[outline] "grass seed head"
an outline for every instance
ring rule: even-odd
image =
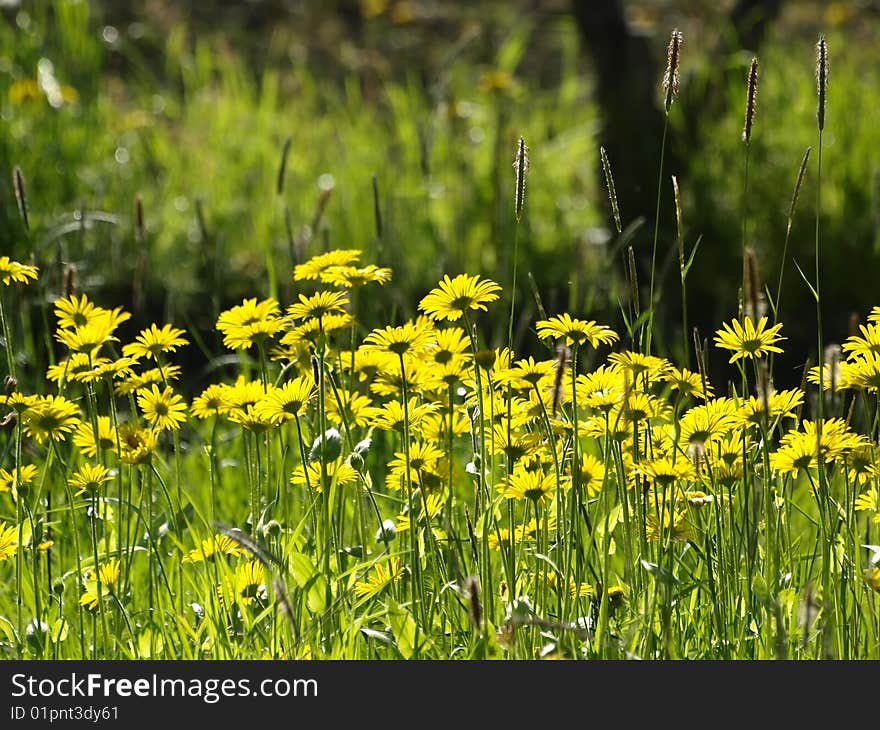
[[[520,136],[513,165],[515,172],[516,181],[515,192],[515,215],[518,223],[521,219],[524,205],[525,187],[525,180],[529,167],[528,147],[525,145],[524,138]]]
[[[667,48],[667,64],[663,79],[663,87],[666,93],[665,104],[665,110],[668,114],[675,97],[679,91],[679,80],[680,50],[683,43],[683,34],[678,29],[674,29],[671,33],[669,42]]]
[[[753,124],[756,111],[758,78],[758,62],[756,57],[752,57],[748,77],[747,100],[744,128],[742,134],[742,139],[745,144],[750,144]]]
[[[817,114],[818,128],[820,132],[824,129],[826,112],[827,81],[829,69],[828,64],[827,43],[824,35],[821,35],[816,46],[816,80],[818,101]]]

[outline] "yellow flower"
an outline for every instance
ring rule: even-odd
[[[255,404],[254,409],[258,416],[274,423],[281,423],[292,419],[306,411],[309,404],[316,394],[314,381],[309,377],[299,377],[286,383],[279,387],[272,387],[259,402]]]
[[[820,436],[817,422],[811,421],[802,421],[803,433],[791,431],[781,438],[780,443],[784,445],[803,438],[811,443],[817,455],[821,454],[826,462],[831,462],[847,454],[852,450],[859,448],[867,444],[865,437],[852,432],[843,419],[837,418],[823,419]]]
[[[359,598],[369,598],[378,594],[382,589],[393,581],[401,577],[403,573],[399,557],[393,556],[382,562],[377,562],[367,576],[365,580],[356,582],[354,589],[355,595]]]
[[[226,579],[222,585],[219,594],[222,602],[233,602],[237,601],[244,605],[250,605],[259,600],[265,600],[267,596],[266,586],[267,580],[266,570],[263,564],[255,559],[237,567],[233,575]]]
[[[669,377],[672,367],[667,359],[632,351],[626,351],[618,353],[611,353],[608,358],[609,362],[620,372],[620,377],[627,380],[631,387],[646,386],[659,381],[664,381]]]
[[[314,318],[308,319],[284,334],[280,341],[281,345],[294,346],[307,343],[317,347],[319,339],[337,331],[350,328],[354,320],[349,313],[342,314],[326,314],[320,318]],[[292,355],[287,359],[295,359]]]
[[[704,384],[701,375],[684,368],[680,369],[674,368],[669,373],[668,380],[671,388],[678,391],[682,396],[689,395],[705,400],[713,396],[712,387],[706,380],[704,391]]]
[[[872,480],[879,475],[875,462],[874,446],[866,444],[853,449],[847,456],[846,463],[848,470],[849,479],[856,485]]]
[[[849,357],[864,355],[880,355],[880,324],[876,323],[872,323],[867,326],[863,325],[858,325],[863,337],[853,336],[848,338],[842,347],[843,352],[849,353]]]
[[[578,403],[607,412],[622,402],[625,392],[624,381],[617,368],[604,365],[589,373],[578,375],[576,381]],[[571,391],[568,387],[568,395],[570,399]]]
[[[663,526],[661,530],[661,519],[654,513],[648,514],[646,518],[646,537],[650,540],[659,540],[662,532],[669,539],[675,542],[685,542],[694,538],[693,528],[687,521],[687,509],[673,509],[671,505],[666,505],[665,510],[661,504],[663,512]]]
[[[15,496],[20,488],[30,485],[36,477],[38,472],[38,467],[32,464],[22,465],[17,471],[14,467],[10,472],[0,467],[0,492],[4,492],[11,491]]]
[[[517,361],[515,365],[508,370],[510,381],[513,386],[519,388],[529,388],[539,385],[543,380],[545,385],[554,381],[557,365],[555,360],[546,360],[536,361],[531,356],[526,359]]]
[[[226,397],[227,401],[230,406],[230,412],[236,410],[246,410],[247,406],[256,404],[262,399],[265,393],[263,384],[258,380],[246,381],[243,375],[239,375],[233,385],[229,386],[224,386],[226,389]]]
[[[426,385],[430,385],[434,382],[430,378],[429,369],[423,363],[405,355],[402,370],[398,358],[394,358],[395,362],[390,363],[389,367],[378,375],[370,385],[370,392],[380,396],[391,396],[395,398],[402,398],[404,373],[409,393],[423,392]]]
[[[621,404],[623,419],[633,422],[647,420],[658,422],[669,422],[673,409],[664,401],[650,394],[646,393],[633,391]]]
[[[322,491],[321,466],[319,460],[308,464],[307,476],[302,464],[297,465],[294,469],[289,480],[292,485],[308,485],[318,491]],[[335,479],[336,486],[343,486],[358,480],[358,472],[347,463],[340,460],[332,462],[327,462],[327,467],[324,477],[329,486]]]
[[[422,477],[436,472],[438,464],[445,456],[445,452],[430,442],[416,443],[410,444],[409,455],[409,472],[410,480],[415,484],[421,483]],[[398,490],[405,482],[407,472],[406,465],[406,452],[395,452],[394,457],[387,464],[389,471],[386,482],[390,489]]]
[[[18,529],[12,526],[8,526],[6,522],[0,520],[0,561],[4,561],[15,556],[17,552],[18,544],[18,539],[17,537]]]
[[[717,441],[738,424],[735,415],[736,404],[731,400],[726,398],[719,398],[694,407],[687,411],[680,419],[680,425],[679,442],[687,446],[694,446],[705,447]]]
[[[355,426],[366,427],[373,424],[373,420],[379,410],[372,406],[372,400],[367,396],[349,391],[341,391],[340,396],[342,411],[340,411],[340,404],[335,397],[327,399],[325,404],[329,418],[335,422],[347,422],[350,427]],[[344,412],[345,418],[341,417]]]
[[[112,426],[110,417],[99,415],[97,419],[98,433],[97,444],[93,424],[86,422],[80,422],[73,436],[73,441],[85,457],[95,458],[99,450],[115,452],[117,447],[116,434]]]
[[[115,558],[105,563],[100,564],[98,569],[97,578],[88,576],[84,582],[85,588],[79,604],[90,610],[94,610],[99,604],[99,595],[107,596],[118,582],[120,575],[120,561]],[[99,583],[102,588],[99,589]],[[103,588],[107,589],[106,593]]]
[[[120,373],[126,378],[114,388],[114,392],[118,395],[128,395],[136,392],[152,384],[163,384],[178,379],[181,373],[181,368],[177,365],[167,364],[160,368],[152,368],[147,370],[140,374],[124,373]]]
[[[498,299],[501,288],[497,283],[475,276],[461,274],[452,279],[446,274],[437,286],[422,299],[418,306],[419,310],[423,311],[435,320],[444,319],[455,321],[469,310],[487,310],[486,304]]]
[[[715,343],[717,347],[734,351],[728,362],[732,363],[743,358],[759,358],[768,353],[783,353],[782,349],[776,346],[776,343],[787,338],[781,337],[777,334],[783,326],[779,323],[767,328],[768,317],[760,317],[757,327],[750,317],[746,316],[741,324],[738,320],[733,320],[732,324],[724,323],[722,328],[716,331]]]
[[[122,450],[120,458],[123,463],[132,464],[144,464],[149,462],[158,445],[158,433],[150,429],[141,428],[134,424],[126,423],[120,425],[117,430]]]
[[[302,264],[296,265],[294,269],[294,280],[298,281],[306,279],[317,279],[326,270],[332,267],[346,266],[359,260],[362,251],[353,249],[339,249],[316,255]]]
[[[161,392],[155,384],[148,390],[144,389],[139,392],[137,400],[139,406],[150,426],[158,430],[178,430],[181,423],[186,422],[186,405],[181,396],[175,394],[171,387],[166,386]]]
[[[99,464],[93,465],[85,464],[70,478],[70,486],[77,488],[76,497],[86,492],[93,494],[98,492],[102,485],[113,478],[113,472],[109,469]]]
[[[393,327],[389,326],[375,329],[364,338],[364,349],[385,352],[400,356],[407,354],[411,355],[425,350],[431,336],[427,324],[421,321],[415,322],[410,321],[401,326]]]
[[[32,78],[25,78],[17,80],[10,85],[8,92],[10,100],[13,104],[20,104],[26,101],[35,100],[39,99],[41,95],[41,90],[37,81]]]
[[[580,483],[582,487],[586,488],[587,492],[590,497],[594,497],[600,493],[605,476],[605,468],[603,462],[590,454],[582,454],[580,460]]]
[[[223,534],[216,534],[203,540],[199,546],[191,550],[184,555],[181,562],[186,563],[202,562],[212,560],[218,555],[222,554],[228,556],[237,557],[243,553],[241,546],[233,539],[227,535]]]
[[[74,330],[92,323],[98,320],[107,318],[112,332],[121,323],[130,319],[130,314],[126,312],[120,307],[110,310],[97,306],[87,298],[87,294],[78,297],[74,295],[57,299],[54,305],[55,313],[59,328]]]
[[[8,285],[12,282],[24,283],[27,284],[29,279],[37,279],[38,267],[24,264],[10,260],[8,256],[0,256],[0,280],[4,285]]]
[[[300,320],[309,318],[320,319],[327,315],[337,313],[345,313],[345,307],[348,303],[348,295],[344,292],[319,291],[311,296],[299,295],[299,302],[289,306],[286,311],[287,315],[294,320]]]
[[[7,395],[0,396],[4,404],[21,416],[32,406],[39,401],[40,396],[34,395],[28,395],[15,391]]]
[[[789,475],[795,478],[801,470],[814,470],[817,466],[817,451],[815,438],[803,433],[796,433],[783,445],[778,448],[776,452],[770,454],[770,468],[782,475]]]
[[[551,496],[555,491],[557,486],[555,475],[550,474],[546,475],[539,471],[528,471],[521,468],[508,475],[505,483],[500,484],[500,490],[505,497],[516,499],[527,499],[537,502]]]
[[[50,396],[40,397],[28,408],[24,415],[24,429],[26,434],[42,443],[46,438],[59,439],[75,430],[80,422],[78,417],[79,411],[77,404],[68,400],[62,396]]]
[[[370,381],[386,368],[397,364],[397,358],[387,352],[368,347],[362,347],[355,350],[354,363],[354,368],[360,382]],[[342,365],[348,369],[351,365],[350,352],[341,357]]]
[[[245,408],[237,408],[229,412],[228,417],[229,420],[254,433],[263,433],[280,425],[281,421],[272,412],[264,410],[258,410],[258,405],[249,405]]]
[[[383,285],[392,279],[392,270],[388,268],[381,268],[371,264],[362,267],[344,266],[331,266],[320,272],[319,276],[324,282],[348,288],[354,288],[373,282]]]
[[[112,334],[116,326],[108,315],[95,318],[86,324],[72,330],[64,329],[58,330],[55,335],[56,339],[63,343],[71,352],[82,353],[87,353],[94,357],[100,348],[106,342],[119,340]]]
[[[228,412],[231,406],[227,398],[227,390],[228,386],[220,384],[211,384],[201,394],[194,399],[191,405],[190,412],[196,418],[202,419]]]
[[[689,459],[683,457],[676,459],[674,463],[672,459],[667,457],[661,457],[656,459],[640,462],[636,468],[638,472],[662,487],[668,486],[674,482],[681,480],[693,480],[695,476],[694,468]]]
[[[799,389],[793,389],[773,393],[767,400],[767,407],[769,411],[769,421],[771,426],[776,419],[796,417],[798,408],[804,403],[804,392]],[[763,419],[764,403],[762,398],[752,396],[742,404],[737,416],[742,425],[754,424],[759,426]]]
[[[461,358],[469,349],[470,343],[465,331],[459,327],[452,326],[441,330],[433,330],[432,335],[432,340],[427,346],[425,353],[426,358],[438,364],[446,364]]]
[[[880,513],[880,494],[876,489],[872,488],[857,497],[854,506],[855,511],[872,511]]]
[[[402,402],[395,400],[391,400],[380,408],[376,408],[371,425],[381,430],[404,432],[404,410]],[[426,403],[419,404],[418,398],[410,398],[408,403],[407,414],[411,431],[418,432],[425,418],[437,409],[436,404]]]
[[[840,390],[848,388],[872,391],[880,390],[880,355],[870,353],[859,356],[850,361],[840,363],[840,376],[836,383],[836,387]],[[829,388],[832,381],[826,379],[822,382]],[[818,382],[817,378],[814,382]]]
[[[880,592],[880,567],[874,566],[867,569],[863,572],[863,578],[868,586],[872,588],[875,591]]]
[[[100,379],[105,374],[107,366],[112,362],[109,358],[99,357],[91,357],[87,352],[76,352],[69,357],[54,365],[49,366],[45,375],[48,379],[61,385],[67,381],[82,382],[93,382]]]
[[[284,326],[284,320],[280,316],[280,308],[278,302],[272,298],[259,301],[255,298],[243,300],[241,305],[235,306],[221,313],[218,318],[215,328],[224,335],[224,346],[233,350],[250,348],[254,343],[259,342],[281,330]]]
[[[141,331],[133,343],[124,345],[122,349],[124,355],[134,358],[144,357],[158,361],[160,354],[175,351],[178,346],[189,344],[183,336],[185,331],[166,324],[160,329],[154,323],[149,328]]]
[[[618,335],[612,330],[591,320],[587,321],[573,319],[568,313],[564,313],[536,323],[538,337],[541,339],[564,338],[567,345],[582,344],[588,342],[594,349],[600,344],[612,344],[618,340]]]

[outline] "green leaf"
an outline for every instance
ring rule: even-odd
[[[685,265],[683,268],[681,275],[683,279],[686,279],[689,271],[694,261],[695,256],[702,240],[702,233],[697,239]]]
[[[290,555],[290,559],[289,563],[291,572],[298,587],[305,588],[316,571],[315,567],[312,561],[309,557],[301,553],[295,552]]]
[[[19,642],[16,634],[15,628],[12,622],[4,616],[0,616],[0,630],[9,642],[16,644]]]
[[[64,618],[59,618],[53,623],[51,631],[51,642],[56,643],[63,642],[68,637],[69,631],[69,622]]]
[[[396,604],[390,603],[388,606],[388,614],[391,627],[393,633],[399,650],[402,656],[406,659],[410,659],[415,653],[417,649],[416,642],[417,625],[410,612]]]
[[[514,73],[526,50],[529,33],[529,29],[526,25],[522,25],[511,33],[501,46],[496,57],[496,62],[499,70],[512,74]]]
[[[20,547],[27,548],[31,546],[33,534],[33,524],[30,518],[25,518],[20,525],[17,540]]]
[[[819,302],[819,295],[818,293],[798,264],[796,260],[793,259],[793,262],[805,283],[809,289],[815,301]]]
[[[326,610],[327,606],[327,593],[328,583],[326,577],[320,573],[315,573],[307,588],[307,605],[310,611],[314,613],[320,613]]]
[[[140,658],[145,659],[161,656],[164,648],[164,639],[162,634],[157,631],[154,637],[152,629],[148,628],[138,637],[138,654]]]

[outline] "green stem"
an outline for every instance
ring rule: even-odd
[[[662,193],[663,173],[668,125],[668,110],[664,118],[664,122],[661,145],[661,152],[658,175],[657,191],[653,237],[649,301],[649,311],[646,337],[644,341],[644,353],[650,355],[654,317],[654,291],[656,256],[659,231],[659,217]]]

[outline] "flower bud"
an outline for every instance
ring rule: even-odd
[[[397,533],[396,525],[392,519],[385,519],[376,534],[376,542],[382,542],[387,543],[396,539]]]
[[[323,449],[323,457],[327,462],[331,462],[337,459],[341,453],[342,445],[342,439],[339,431],[335,428],[329,428],[323,435],[316,438],[311,448],[309,455],[309,461],[320,461],[322,458],[322,447]]]

